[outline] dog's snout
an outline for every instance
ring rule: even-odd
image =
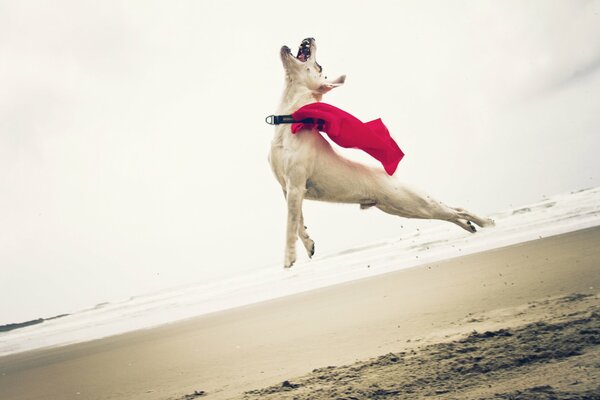
[[[291,53],[291,49],[288,46],[284,45],[283,47],[282,45],[281,52],[284,53]]]

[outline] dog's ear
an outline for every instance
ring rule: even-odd
[[[332,89],[339,86],[343,85],[345,81],[347,75],[343,75],[339,77],[332,81],[326,81],[318,87],[319,92],[324,93],[326,93]]]

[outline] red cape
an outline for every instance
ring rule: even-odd
[[[364,151],[376,159],[380,161],[388,175],[393,175],[404,154],[396,143],[391,137],[387,128],[379,118],[365,123],[348,113],[327,103],[317,102],[302,107],[292,114],[294,120],[301,120],[309,118],[320,120],[318,126],[318,130],[324,132],[337,144],[345,148],[356,148]],[[315,124],[300,123],[293,123],[291,129],[292,133],[296,133],[302,129],[313,129]]]

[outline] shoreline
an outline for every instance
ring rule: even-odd
[[[4,356],[0,358],[0,397],[18,400],[50,398],[73,399],[178,399],[195,391],[205,391],[207,399],[222,399],[238,396],[243,392],[269,386],[329,365],[343,365],[387,353],[458,337],[473,329],[494,328],[490,315],[506,313],[510,315],[497,321],[501,326],[523,322],[511,312],[529,302],[577,293],[596,294],[600,285],[597,267],[600,260],[600,226],[487,251],[318,289],[152,328],[83,343]]]
[[[0,357],[26,351],[80,343],[144,329],[149,329],[200,316],[318,289],[416,267],[529,241],[584,229],[600,225],[600,187],[560,194],[526,206],[495,213],[496,227],[466,236],[450,224],[434,223],[385,241],[374,242],[300,262],[291,270],[283,270],[275,266],[257,268],[246,273],[236,274],[225,279],[203,281],[99,304],[75,311],[57,321],[50,317],[34,327],[25,327],[0,334]]]

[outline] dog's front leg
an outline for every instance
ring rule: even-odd
[[[286,242],[284,267],[288,268],[292,266],[296,260],[296,244],[302,211],[302,204],[305,191],[305,186],[288,184],[286,200],[287,198],[288,216],[287,221]]]
[[[309,257],[312,258],[315,252],[315,245],[313,240],[311,239],[306,230],[308,228],[304,224],[303,212],[301,209],[300,215],[299,230],[298,234],[306,250]]]

